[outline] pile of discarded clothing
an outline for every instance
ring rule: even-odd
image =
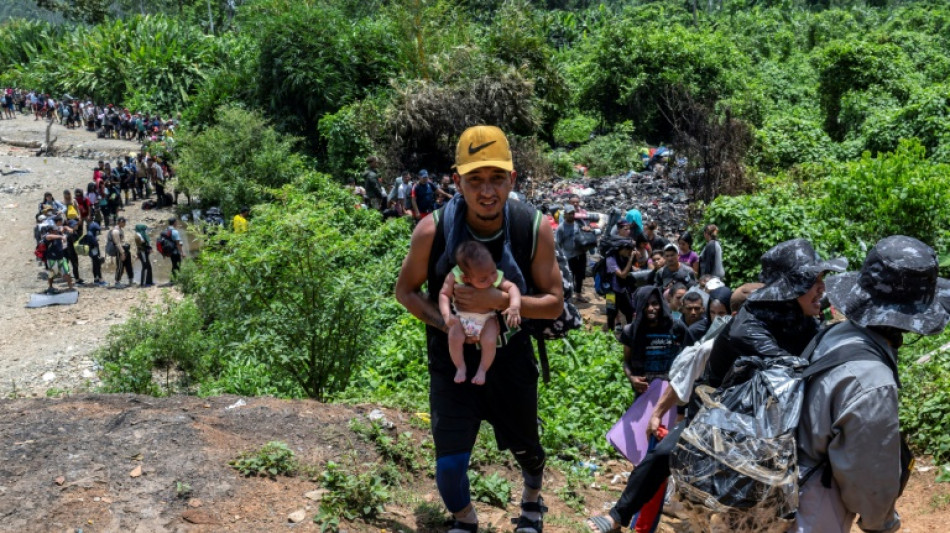
[[[525,191],[528,201],[538,207],[547,206],[551,213],[566,204],[571,196],[577,194],[580,198],[582,208],[590,212],[607,213],[614,207],[624,212],[630,209],[637,209],[642,213],[644,221],[656,221],[662,234],[679,234],[687,229],[689,200],[681,172],[670,172],[668,176],[663,176],[651,171],[631,172],[619,176],[574,180],[558,180],[542,183],[529,183]]]

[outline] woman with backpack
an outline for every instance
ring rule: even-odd
[[[638,260],[634,242],[629,237],[629,224],[622,219],[617,225],[618,235],[614,237],[604,237],[602,245],[605,264],[605,293],[607,321],[607,331],[614,331],[617,325],[616,321],[618,314],[623,314],[625,323],[629,323],[633,320],[632,291],[633,286],[628,277],[637,266]]]

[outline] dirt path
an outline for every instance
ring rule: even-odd
[[[36,211],[45,191],[51,192],[61,201],[63,189],[83,188],[92,179],[92,169],[99,159],[109,160],[138,149],[138,144],[128,141],[96,139],[95,134],[81,129],[71,130],[54,124],[51,135],[60,137],[55,145],[69,155],[65,157],[36,157],[33,151],[0,143],[0,218],[4,226],[0,236],[0,284],[0,397],[42,395],[47,391],[82,390],[94,386],[97,382],[90,354],[101,342],[110,326],[124,321],[133,307],[143,300],[155,300],[161,297],[162,289],[129,288],[121,290],[86,287],[79,287],[79,301],[76,305],[29,309],[25,308],[31,293],[40,292],[46,288],[45,273],[34,258],[33,230]],[[0,137],[17,140],[39,140],[44,138],[46,124],[21,115],[16,120],[0,120]],[[122,214],[129,219],[129,228],[140,222],[157,229],[172,212],[168,209],[143,211],[136,205],[129,205]],[[167,281],[168,261],[154,253],[152,258],[159,282]],[[89,257],[80,257],[80,275],[87,280],[93,280]],[[103,276],[108,281],[114,280],[114,265],[108,260],[103,267]]]
[[[154,398],[131,395],[83,395],[57,399],[22,399],[0,403],[0,488],[0,522],[4,531],[158,532],[261,532],[287,529],[289,514],[301,510],[306,518],[292,530],[319,531],[312,521],[320,505],[305,495],[322,487],[312,477],[320,475],[328,461],[338,462],[347,473],[359,472],[384,462],[375,447],[361,439],[349,426],[353,419],[363,420],[374,406],[325,405],[312,401],[285,401],[268,398],[240,399],[232,396],[205,399],[193,397]],[[391,489],[392,499],[377,522],[341,522],[342,529],[353,532],[441,532],[443,514],[431,475],[431,440],[427,430],[407,413],[383,409],[384,417],[393,423],[391,437],[407,431],[428,462],[417,475],[401,470],[399,487]],[[585,517],[609,508],[623,486],[611,481],[627,469],[620,461],[604,464],[590,485],[580,490],[584,501],[582,508],[570,507],[557,492],[566,482],[561,474],[550,469],[546,477],[545,501],[550,508],[545,530],[552,533],[583,532]],[[916,471],[899,506],[906,532],[944,532],[950,513],[950,485],[934,483],[935,468]],[[243,477],[226,464],[243,451],[255,450],[271,440],[285,441],[305,467],[302,475],[271,479]],[[517,514],[516,502],[503,509],[477,503],[479,515],[487,530],[511,531],[509,519]],[[506,467],[492,467],[487,471],[513,481],[513,496],[516,501],[521,477],[511,463]],[[663,519],[661,533],[682,533],[687,526],[672,518]]]

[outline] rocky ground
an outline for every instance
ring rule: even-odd
[[[361,472],[385,462],[375,447],[350,430],[351,420],[366,421],[374,409],[393,425],[390,436],[408,432],[424,458],[430,454],[426,426],[406,413],[367,406],[324,405],[313,401],[285,401],[267,398],[241,399],[229,396],[204,399],[193,397],[154,398],[129,395],[77,395],[53,399],[22,399],[0,402],[0,527],[3,531],[132,532],[220,532],[320,531],[313,521],[324,493],[315,478],[331,460],[348,473]],[[365,532],[444,532],[443,518],[431,473],[431,458],[417,475],[401,470],[402,481],[377,521],[341,521],[341,530]],[[618,496],[629,467],[618,460],[600,464],[595,475],[578,491],[583,503],[569,506],[558,489],[566,484],[563,474],[548,470],[544,498],[550,509],[545,530],[554,533],[584,531],[584,517],[605,511]],[[918,467],[899,505],[905,532],[943,532],[950,512],[950,486],[936,483],[934,467]],[[273,439],[287,443],[301,464],[298,475],[274,478],[244,477],[226,464],[243,452],[256,450]],[[509,519],[518,513],[515,502],[502,509],[479,503],[477,509],[486,531],[510,531]],[[664,533],[687,531],[687,525],[666,516],[659,530]],[[510,466],[490,467],[485,470],[514,481],[521,477]],[[521,486],[514,482],[515,500]]]
[[[692,221],[688,196],[680,169],[676,169],[672,172],[654,173],[653,171],[633,172],[617,176],[568,180],[557,180],[540,183],[532,183],[525,187],[526,197],[537,206],[545,205],[552,209],[566,204],[569,197],[576,194],[581,198],[581,207],[586,210],[607,215],[611,209],[618,209],[623,213],[630,209],[636,209],[641,212],[644,223],[656,222],[661,235],[672,238],[684,232]]]
[[[64,189],[84,188],[92,177],[92,169],[100,159],[112,159],[138,149],[137,143],[117,140],[97,139],[94,133],[54,125],[51,134],[57,138],[57,157],[35,157],[35,150],[15,147],[0,142],[0,219],[4,228],[0,237],[0,308],[0,396],[35,396],[67,390],[89,390],[98,383],[90,354],[101,342],[111,325],[123,322],[133,308],[143,301],[160,299],[164,288],[118,290],[88,286],[79,288],[79,301],[76,305],[29,309],[25,307],[32,293],[44,291],[47,283],[45,273],[33,256],[34,247],[33,230],[37,206],[47,190],[60,200]],[[28,141],[44,139],[46,123],[22,115],[14,120],[0,120],[0,138]],[[138,223],[146,223],[154,235],[161,230],[162,220],[173,214],[170,209],[143,211],[136,205],[129,205],[122,214],[128,218],[130,228]],[[151,254],[158,284],[168,281],[169,262],[158,254]],[[80,257],[80,275],[87,280],[92,281],[91,264],[88,257]],[[110,260],[102,267],[106,281],[114,280],[114,266]]]

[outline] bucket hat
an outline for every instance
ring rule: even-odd
[[[870,250],[860,271],[843,274],[827,280],[827,291],[832,304],[850,320],[862,326],[887,326],[924,335],[940,333],[950,321],[950,315],[938,296],[938,289],[943,293],[950,291],[948,281],[939,279],[937,256],[933,249],[915,238],[904,236],[892,236],[881,240]]]
[[[808,292],[822,272],[844,272],[847,267],[847,259],[841,258],[822,260],[807,239],[793,239],[779,244],[767,251],[761,258],[762,269],[759,279],[766,286],[758,290],[749,297],[747,301],[785,301],[794,299]]]

